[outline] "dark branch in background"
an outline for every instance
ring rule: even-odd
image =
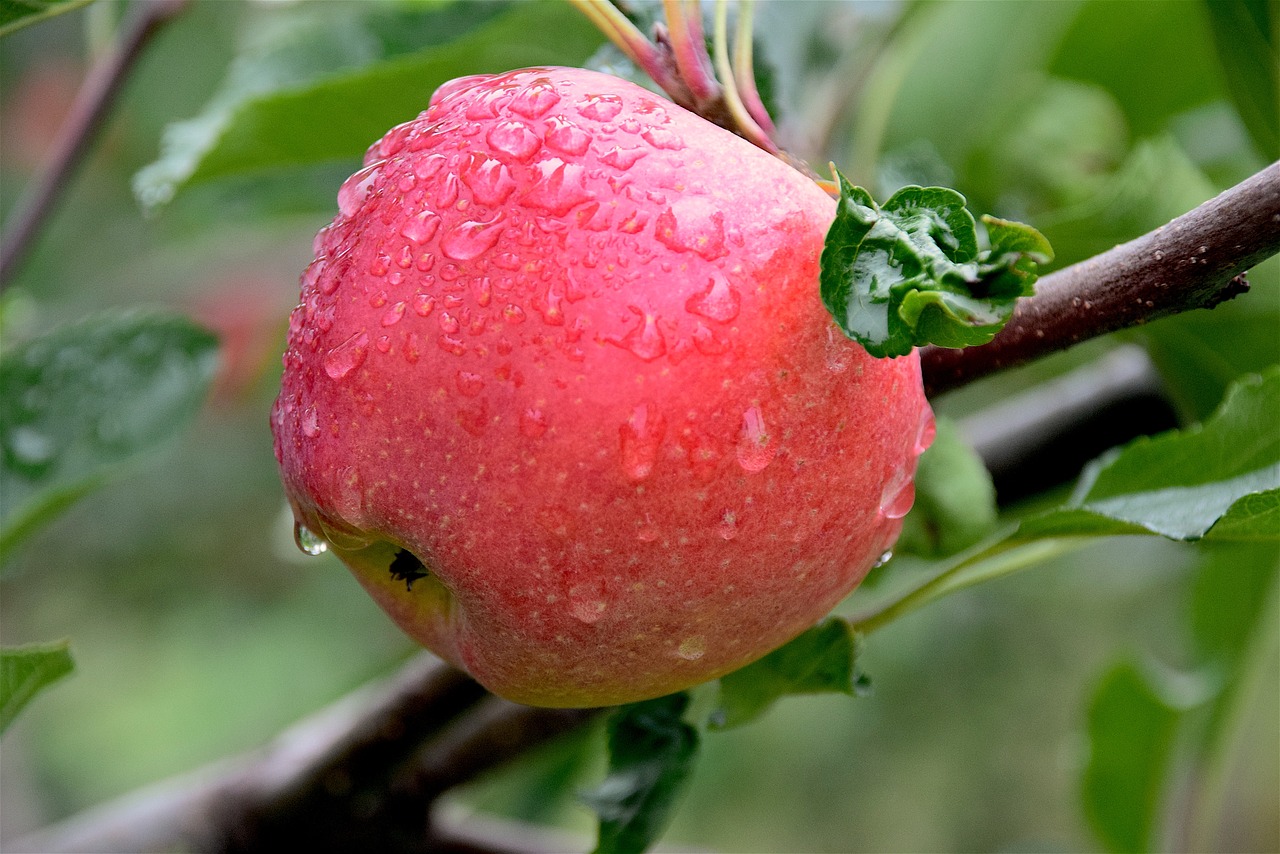
[[[465,828],[450,828],[438,837],[430,821],[431,804],[445,791],[590,720],[598,711],[531,708],[496,699],[464,674],[424,652],[385,683],[361,689],[288,730],[263,749],[149,787],[6,846],[8,850],[50,852],[253,851],[301,849],[311,851],[374,850],[405,852],[435,850],[522,850],[488,848],[483,836],[470,841]]]
[[[117,42],[89,71],[58,134],[46,167],[28,186],[11,216],[0,246],[0,291],[8,287],[31,248],[35,239],[96,137],[131,71],[156,33],[188,5],[188,0],[145,0],[122,27],[123,31]]]
[[[933,396],[999,370],[1019,365],[1094,337],[1192,309],[1211,308],[1248,290],[1242,273],[1280,251],[1280,161],[1171,222],[1143,236],[1038,280],[1036,296],[1020,301],[1009,324],[988,344],[957,351],[929,346],[921,352],[927,394]]]

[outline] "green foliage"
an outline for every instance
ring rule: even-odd
[[[1204,0],[1214,39],[1231,94],[1241,117],[1260,153],[1268,159],[1280,158],[1280,47],[1276,43],[1276,27],[1280,26],[1275,5],[1267,0]]]
[[[829,618],[763,658],[720,679],[719,684],[719,706],[710,714],[709,725],[712,730],[728,729],[753,721],[765,712],[779,699],[787,695],[829,693],[854,694],[866,685],[865,678],[855,668],[857,646],[855,633],[847,621],[839,618]]]
[[[6,36],[22,28],[87,5],[93,0],[0,0],[0,37]]]
[[[182,429],[190,421],[203,400],[216,364],[217,339],[188,321],[175,315],[141,312],[111,312],[67,326],[5,351],[0,367],[0,470],[5,494],[0,516],[0,558],[6,557],[23,537],[82,495],[101,484],[123,464],[147,452]]]
[[[149,207],[165,204],[186,184],[357,158],[391,126],[412,119],[427,107],[431,93],[442,83],[459,76],[504,71],[531,65],[581,63],[600,43],[601,37],[580,14],[561,2],[408,5],[318,3],[304,14],[288,16],[262,32],[233,65],[223,87],[198,117],[172,125],[165,133],[161,158],[138,173],[133,184],[141,203]]]
[[[1020,536],[1105,535],[1148,531],[1175,539],[1279,539],[1280,527],[1276,527],[1276,502],[1280,492],[1280,436],[1274,429],[1276,412],[1280,410],[1280,371],[1277,367],[1262,377],[1247,378],[1231,388],[1217,413],[1200,427],[1137,440],[1120,452],[1104,458],[1087,469],[1068,507],[1025,523]]]
[[[622,707],[610,718],[607,728],[609,775],[594,789],[580,796],[600,816],[597,854],[637,854],[647,849],[656,841],[668,824],[676,802],[687,784],[698,749],[699,739],[697,731],[682,719],[689,704],[689,695],[680,693]]]
[[[21,709],[40,691],[48,685],[71,672],[74,666],[69,651],[69,641],[0,648],[0,733],[7,729]]]
[[[868,193],[837,172],[841,195],[836,217],[827,235],[821,259],[821,295],[841,330],[876,357],[904,356],[914,347],[929,344],[957,348],[987,343],[1011,316],[1016,299],[1032,294],[1038,264],[1050,261],[1053,252],[1041,234],[1025,224],[984,217],[990,248],[979,253],[974,220],[960,194],[946,188],[905,186],[879,207]]]

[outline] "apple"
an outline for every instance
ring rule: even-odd
[[[435,93],[426,112],[386,133],[338,193],[339,214],[318,236],[291,319],[282,388],[272,416],[276,455],[301,534],[312,550],[331,547],[379,604],[412,637],[511,701],[546,706],[599,706],[656,697],[723,675],[771,651],[812,625],[853,589],[893,542],[912,501],[916,459],[933,435],[917,356],[876,360],[840,333],[819,300],[818,260],[836,203],[814,182],[778,158],[629,82],[578,68],[535,68],[452,81]]]

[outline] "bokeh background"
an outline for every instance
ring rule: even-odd
[[[20,549],[0,581],[0,633],[7,644],[69,636],[78,669],[31,704],[0,746],[0,839],[12,838],[134,788],[262,743],[283,727],[372,678],[392,671],[414,651],[333,557],[298,553],[276,474],[266,416],[275,393],[285,325],[315,231],[334,215],[336,188],[360,156],[224,175],[184,189],[173,202],[145,216],[130,183],[157,156],[165,126],[204,111],[239,56],[264,57],[302,15],[351,42],[314,48],[370,60],[412,53],[421,21],[443,4],[282,3],[195,1],[152,45],[4,304],[2,335],[10,342],[104,308],[148,304],[183,310],[223,336],[222,362],[214,390],[194,427],[127,475],[86,498]],[[666,840],[723,851],[1081,851],[1099,847],[1081,808],[1079,777],[1087,757],[1084,710],[1103,671],[1120,658],[1176,673],[1195,664],[1186,624],[1190,586],[1207,555],[1191,545],[1133,538],[1113,540],[935,604],[875,634],[863,653],[871,695],[788,699],[757,724],[707,738],[692,787]],[[757,38],[766,87],[792,147],[818,167],[833,158],[853,179],[884,193],[907,182],[949,184],[967,195],[974,209],[1034,222],[1068,264],[1157,226],[1268,163],[1237,108],[1206,4],[1189,0],[917,3],[786,2],[760,5]],[[102,0],[0,42],[0,208],[7,216],[48,150],[87,67],[104,48],[126,5]],[[1124,336],[1148,349],[1167,382],[1170,426],[1205,417],[1233,377],[1280,361],[1280,268],[1274,260],[1255,272],[1249,297]],[[1227,750],[1224,811],[1211,843],[1216,850],[1280,850],[1280,659],[1271,633]],[[557,744],[453,796],[460,810],[475,809],[590,832],[592,815],[571,796],[603,773],[601,739],[595,730]],[[1120,342],[1107,340],[936,401],[940,414],[962,417],[1105,353]],[[460,4],[454,17],[500,14],[499,4]],[[420,92],[396,94],[423,107],[438,80],[423,80]],[[618,55],[590,47],[593,64],[618,68]],[[1066,486],[1049,477],[1037,502],[1061,496]],[[548,12],[547,28],[562,26],[565,11]],[[1254,549],[1239,561],[1277,560]]]

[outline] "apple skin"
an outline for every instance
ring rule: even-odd
[[[836,205],[812,180],[764,151],[631,83],[580,69],[537,68],[454,81],[440,88],[423,115],[389,131],[339,193],[340,214],[320,233],[291,319],[283,382],[271,419],[283,481],[300,527],[326,541],[378,603],[412,637],[511,701],[544,706],[601,706],[660,696],[723,675],[769,652],[814,624],[855,587],[896,538],[912,498],[916,459],[932,438],[933,419],[922,389],[918,357],[876,360],[838,331],[819,299],[819,254]]]

